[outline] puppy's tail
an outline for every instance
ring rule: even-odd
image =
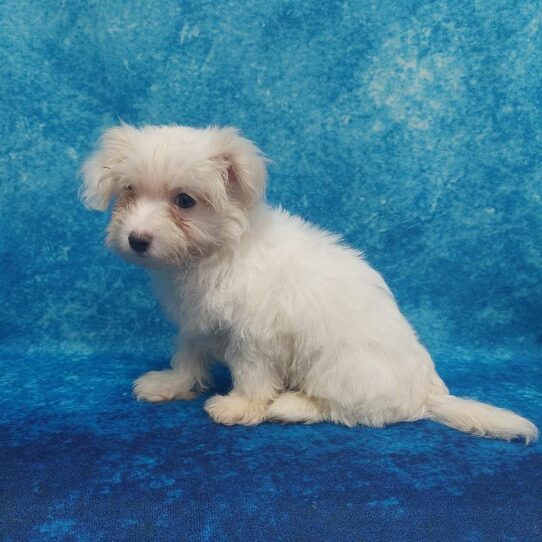
[[[481,436],[509,440],[519,438],[524,439],[526,444],[538,439],[539,433],[537,428],[533,423],[509,410],[478,402],[474,400],[447,395],[430,396],[426,403],[428,418],[461,431]]]

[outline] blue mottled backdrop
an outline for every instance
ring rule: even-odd
[[[103,128],[122,120],[133,123],[234,124],[273,158],[268,199],[346,237],[383,273],[453,391],[512,408],[542,424],[542,188],[542,13],[539,1],[482,0],[473,2],[363,1],[85,1],[3,0],[0,5],[1,180],[0,189],[0,536],[1,540],[186,541],[542,540],[542,445],[525,446],[475,438],[427,421],[375,430],[328,425],[227,427],[215,426],[202,411],[203,399],[154,406],[133,401],[130,382],[144,371],[166,366],[172,330],[150,294],[144,273],[107,253],[102,242],[107,216],[85,211],[78,200],[77,170]],[[227,389],[228,375],[218,372],[218,389]]]

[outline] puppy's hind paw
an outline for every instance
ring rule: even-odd
[[[224,396],[216,395],[207,400],[204,407],[205,411],[211,416],[215,422],[226,425],[256,425],[260,423],[264,420],[268,402],[253,400],[234,392]]]
[[[134,381],[133,386],[133,394],[138,401],[161,402],[175,400],[189,400],[196,397],[197,393],[187,388],[186,384],[179,376],[177,372],[172,370],[164,370],[162,371],[151,371],[143,375]]]

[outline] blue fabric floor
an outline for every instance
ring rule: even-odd
[[[236,124],[274,160],[267,199],[344,236],[382,272],[453,392],[514,409],[542,426],[542,114],[542,17],[538,1],[420,2],[336,1],[89,1],[6,0],[0,4],[0,356],[0,540],[162,541],[320,541],[403,540],[534,541],[542,539],[542,443],[531,446],[475,438],[425,420],[381,429],[349,429],[328,424],[226,428],[213,424],[201,408],[205,399],[159,405],[134,402],[130,382],[145,371],[167,365],[173,328],[165,321],[150,292],[144,272],[122,262],[102,246],[107,216],[85,211],[78,200],[77,170],[103,128],[122,120],[133,123]],[[230,383],[226,370],[216,369],[216,390],[225,391]]]

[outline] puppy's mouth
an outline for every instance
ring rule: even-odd
[[[159,247],[152,247],[144,251],[138,251],[132,249],[127,241],[123,242],[121,240],[108,238],[106,242],[107,246],[116,253],[120,255],[126,262],[148,269],[159,269],[174,266],[174,267],[185,266],[187,258],[185,254],[181,255],[176,253],[160,253]]]
[[[114,249],[120,255],[121,255],[124,260],[132,264],[140,266],[146,268],[155,269],[160,268],[165,266],[166,264],[159,259],[152,255],[152,253],[145,253],[141,254],[129,249],[128,250],[124,250]]]
[[[106,246],[119,255],[129,263],[147,268],[158,268],[163,265],[157,257],[153,253],[152,249],[148,247],[144,250],[141,249],[135,250],[131,247],[127,237],[124,239],[119,239],[109,234],[106,239]]]

